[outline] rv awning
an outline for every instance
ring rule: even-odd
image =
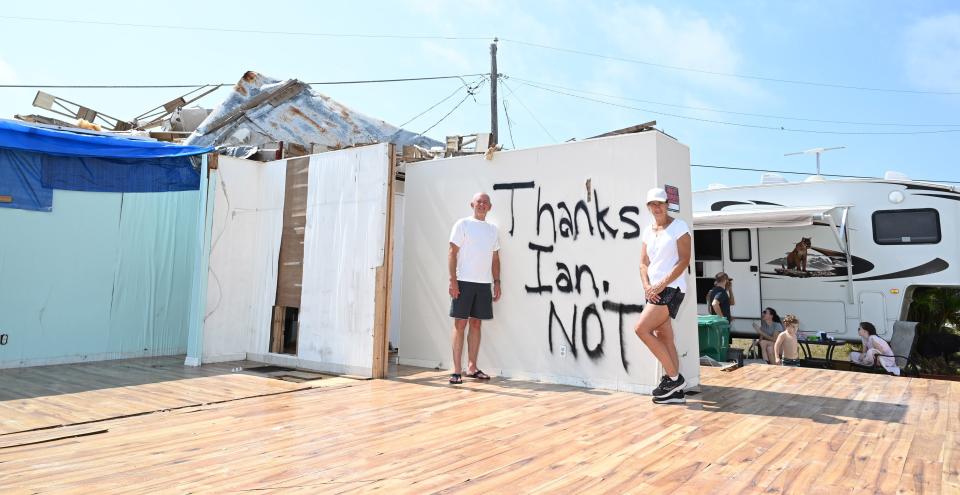
[[[843,208],[843,206],[836,205],[832,206],[792,207],[780,207],[757,209],[725,211],[694,212],[693,221],[695,230],[745,228],[775,228],[807,226],[820,219],[827,213],[836,208]]]

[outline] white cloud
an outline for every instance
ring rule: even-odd
[[[920,19],[905,30],[904,37],[904,66],[910,81],[920,89],[936,91],[953,91],[960,90],[960,13]]]
[[[483,15],[493,13],[501,7],[501,0],[462,0],[456,3],[449,2],[448,0],[407,0],[405,3],[413,10],[422,14],[438,17],[462,16]]]
[[[17,76],[12,66],[7,63],[0,57],[0,84],[12,84],[17,82]]]
[[[624,57],[670,66],[691,68],[720,73],[739,73],[742,63],[742,57],[731,34],[738,28],[730,19],[710,20],[690,10],[666,11],[654,6],[636,5],[625,5],[598,13],[600,20],[612,42],[616,45]],[[756,84],[742,79],[723,76],[636,65],[636,69],[663,77],[669,77],[705,88],[732,91],[743,94],[755,94],[760,91]]]
[[[451,68],[455,71],[464,73],[486,65],[487,61],[485,56],[479,61],[471,62],[464,53],[464,51],[447,45],[432,41],[426,41],[421,44],[425,56],[435,61],[440,62],[445,66]]]

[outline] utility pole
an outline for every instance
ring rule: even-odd
[[[497,44],[498,40],[496,36],[490,45],[491,65],[491,71],[490,75],[491,83],[491,88],[490,92],[491,100],[491,145],[495,147],[498,142],[498,115],[497,92],[498,73],[497,68]]]

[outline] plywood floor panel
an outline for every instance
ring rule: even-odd
[[[325,387],[285,382],[246,372],[235,372],[236,364],[187,369],[174,360],[135,360],[0,372],[12,386],[0,389],[0,491],[48,493],[395,493],[937,493],[956,493],[960,487],[957,406],[960,384],[834,371],[753,365],[730,373],[703,368],[702,391],[683,405],[654,405],[647,396],[507,380],[449,386],[444,373],[405,367],[392,380],[342,380]]]

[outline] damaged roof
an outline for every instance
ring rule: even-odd
[[[427,148],[444,144],[392,125],[382,120],[367,116],[341,104],[327,96],[313,91],[309,85],[296,79],[282,81],[248,70],[233,88],[229,97],[214,110],[187,139],[185,144],[197,146],[256,146],[279,141],[298,144],[308,148],[314,144],[331,149],[337,149],[353,145],[384,142],[391,142],[398,145],[416,145]]]

